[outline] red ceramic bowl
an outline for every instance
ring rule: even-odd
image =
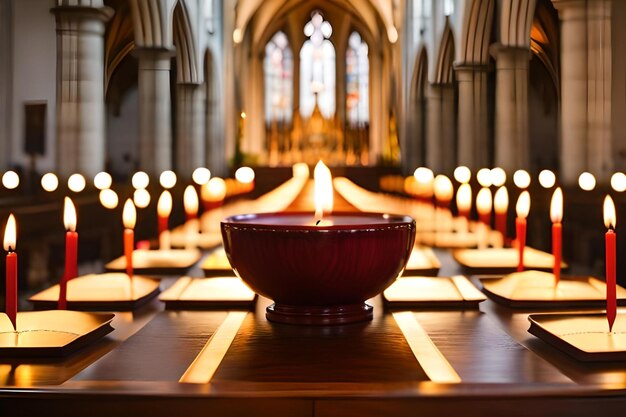
[[[225,251],[236,274],[257,293],[273,300],[275,305],[268,307],[269,320],[291,323],[322,324],[344,323],[371,319],[372,308],[363,302],[382,292],[402,273],[408,261],[415,239],[415,222],[411,217],[366,213],[335,213],[325,218],[321,225],[315,226],[312,213],[294,213],[240,215],[225,219],[221,224]]]

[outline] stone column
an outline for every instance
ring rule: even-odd
[[[488,150],[489,134],[487,84],[488,69],[487,65],[473,64],[463,64],[455,66],[456,76],[458,83],[458,146],[457,150],[458,164],[467,166],[474,171],[490,165]]]
[[[177,173],[189,178],[196,168],[206,166],[206,152],[205,129],[206,126],[204,117],[205,111],[205,97],[204,86],[201,84],[177,83],[177,104],[176,111],[177,115],[176,166]]]
[[[135,52],[139,59],[138,87],[139,93],[139,127],[140,165],[141,169],[152,175],[158,175],[164,170],[171,169],[172,163],[171,99],[170,88],[170,60],[174,52],[166,48],[137,48]]]
[[[501,167],[509,172],[519,169],[527,169],[529,164],[528,151],[529,141],[528,88],[530,49],[523,47],[513,47],[495,46],[495,51],[497,72],[496,77],[495,139],[495,165]]]
[[[105,168],[105,118],[104,95],[104,38],[105,24],[113,13],[113,9],[103,6],[103,1],[93,1],[91,6],[57,6],[50,11],[56,16],[57,36],[57,104],[56,127],[57,147],[56,151],[58,172],[63,176],[68,176],[75,172],[80,172],[91,177]]]
[[[426,159],[427,165],[436,173],[440,173],[451,174],[456,164],[454,109],[454,90],[452,85],[446,84],[432,84],[428,86],[426,97],[427,102],[426,145]]]

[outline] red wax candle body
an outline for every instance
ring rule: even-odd
[[[158,215],[158,231],[159,235],[168,230],[169,226],[169,216],[164,216]]]
[[[458,215],[459,217],[463,217],[467,219],[469,222],[470,218],[469,211],[465,209],[458,209]]]
[[[215,201],[203,200],[203,207],[204,211],[207,211],[215,209],[223,205],[223,200]]]
[[[479,213],[479,220],[486,225],[490,227],[491,225],[491,212],[487,212],[489,213]]]
[[[134,231],[131,229],[124,229],[124,253],[126,261],[126,272],[128,276],[132,278],[133,274],[133,261],[132,256],[133,258],[134,240]]]
[[[610,229],[605,235],[606,261],[606,284],[607,288],[606,297],[606,311],[609,327],[609,331],[611,331],[617,314],[616,299],[616,233]]]
[[[77,267],[77,259],[78,237],[77,232],[67,231],[66,236],[66,248],[65,267],[65,271],[60,283],[60,289],[58,303],[58,310],[65,310],[67,307],[67,282],[78,276]]]
[[[553,223],[552,228],[552,251],[554,259],[553,273],[555,277],[555,286],[559,284],[561,268],[562,250],[562,227],[561,223]]]
[[[516,219],[516,235],[519,255],[518,260],[518,266],[517,271],[520,272],[524,271],[524,252],[526,241],[526,229],[527,225],[526,223],[526,219],[518,217]]]
[[[17,303],[17,256],[16,252],[10,251],[6,257],[6,288],[5,311],[11,322],[16,331]]]
[[[186,220],[188,221],[192,220],[197,219],[198,215],[194,213],[190,213],[186,212],[185,214],[186,216]]]
[[[506,212],[504,213],[500,213],[496,212],[495,217],[495,226],[497,231],[499,231],[502,235],[505,240],[507,237],[507,217]]]

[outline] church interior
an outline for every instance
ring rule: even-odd
[[[626,0],[0,0],[0,319],[0,414],[8,416],[160,415],[211,416],[439,416],[443,415],[582,416],[601,411],[614,416],[626,409],[626,255],[626,233],[620,231],[626,203]]]

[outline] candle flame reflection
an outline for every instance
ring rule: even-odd
[[[614,203],[612,198],[608,194],[604,200],[603,208],[604,222],[607,229],[615,229],[616,225],[616,211]]]
[[[530,208],[530,195],[528,191],[525,191],[520,194],[516,205],[516,209],[517,217],[522,218],[527,218]]]
[[[5,228],[4,239],[4,249],[8,252],[16,250],[16,221],[14,215],[10,214]]]
[[[332,212],[333,208],[333,194],[332,175],[328,167],[320,160],[316,165],[314,171],[314,189],[315,211],[315,219],[317,223],[322,219],[324,215]]]
[[[67,231],[76,232],[77,218],[76,209],[73,202],[69,197],[65,197],[64,202],[64,226]]]
[[[134,229],[136,222],[136,209],[132,199],[128,198],[124,205],[123,212],[122,217],[123,215],[123,222],[125,229]]]
[[[559,186],[554,192],[551,200],[550,211],[550,218],[553,223],[561,223],[563,215],[563,195],[562,191]]]

